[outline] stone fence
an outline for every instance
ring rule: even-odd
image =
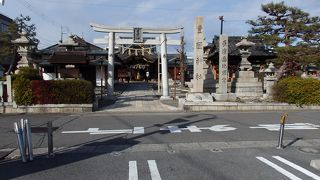
[[[1,113],[73,113],[92,112],[93,110],[93,104],[43,104],[41,105],[21,106],[6,106],[3,108],[3,112],[0,112]]]

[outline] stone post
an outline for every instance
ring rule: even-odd
[[[203,61],[204,57],[203,46],[204,42],[203,23],[203,17],[197,17],[195,18],[194,31],[194,68],[193,81],[192,79],[193,86],[191,90],[191,92],[203,93],[203,82],[204,78]]]
[[[113,97],[114,91],[114,41],[115,33],[113,32],[109,32],[109,40],[108,57],[108,77],[107,92],[107,96],[109,97]]]
[[[218,93],[221,94],[226,94],[227,92],[227,88],[228,70],[228,36],[226,35],[220,35],[219,40],[219,86]]]
[[[231,93],[228,93],[228,45],[228,36],[226,35],[220,35],[219,40],[219,87],[217,91],[217,93],[213,94],[214,98],[218,101],[234,101],[236,98],[235,94]]]
[[[168,74],[167,57],[167,41],[165,32],[160,34],[161,50],[161,65],[162,79],[162,83],[163,89],[162,87],[163,93],[163,94],[160,99],[171,99],[169,95],[169,91]]]
[[[13,102],[12,91],[12,86],[11,75],[7,75],[6,77],[7,91],[8,98],[8,102]]]

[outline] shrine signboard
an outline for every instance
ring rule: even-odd
[[[227,88],[228,70],[228,36],[226,35],[220,35],[219,42],[219,89],[218,89],[220,94],[224,94],[227,93]]]
[[[143,43],[143,35],[142,28],[133,28],[133,42],[136,43]]]

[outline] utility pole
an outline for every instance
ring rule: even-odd
[[[67,34],[68,33],[63,31],[63,26],[61,24],[61,37],[60,41],[62,44],[63,40],[63,34]]]
[[[180,78],[181,86],[184,87],[185,85],[185,66],[186,68],[185,61],[185,54],[184,50],[185,52],[184,47],[185,44],[184,39],[184,34],[182,30],[181,35],[181,44],[180,59]]]
[[[224,34],[223,33],[223,26],[224,16],[219,16],[219,20],[221,21],[221,24],[220,35]]]

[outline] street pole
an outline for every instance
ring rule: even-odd
[[[47,124],[47,128],[48,144],[48,158],[50,158],[54,156],[53,149],[53,130],[52,121],[48,121]]]
[[[283,140],[284,130],[286,117],[289,115],[286,113],[282,116],[281,115],[280,126],[279,134],[278,147],[276,148],[281,149],[284,147],[283,144]]]
[[[101,73],[101,102],[103,98],[103,71],[102,73],[103,69],[103,62],[101,59],[101,65],[100,69]]]
[[[176,74],[176,58],[174,61],[174,96],[173,98],[175,101],[176,97],[176,77],[177,79]]]
[[[224,16],[219,16],[219,20],[221,21],[221,26],[219,27],[221,27],[220,31],[220,35],[224,34],[223,33],[223,26]]]
[[[160,95],[161,91],[161,73],[160,70],[161,72],[160,63],[160,53],[158,53],[158,92]]]
[[[181,39],[181,45],[180,60],[180,78],[181,86],[184,87],[185,85],[185,60],[184,45],[184,34],[182,30]]]

